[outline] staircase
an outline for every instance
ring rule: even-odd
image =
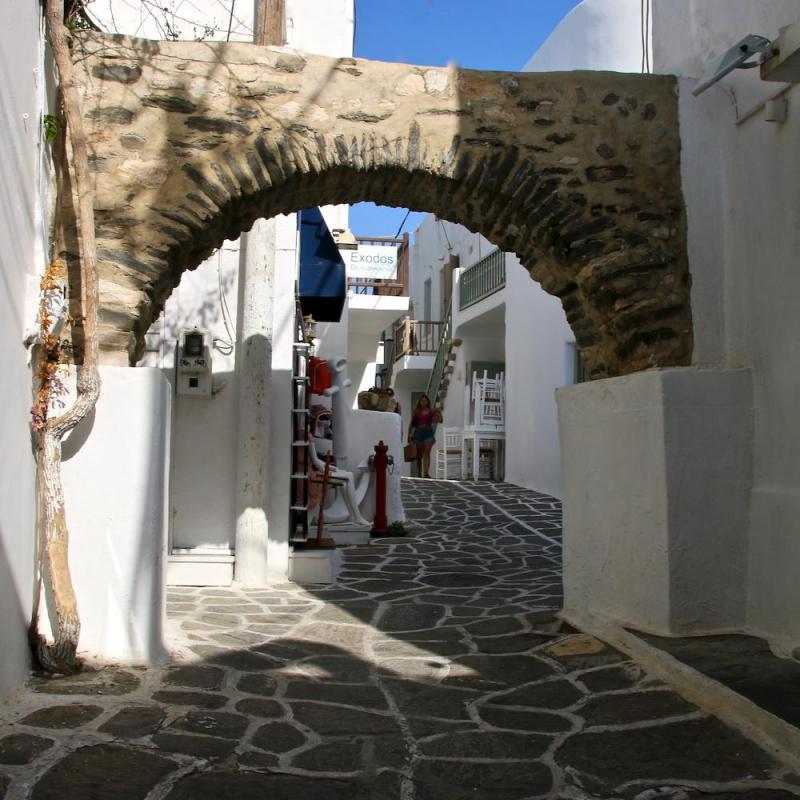
[[[441,338],[426,392],[433,406],[442,409],[456,358],[456,350],[462,343],[461,339],[452,338],[452,302],[442,324]]]

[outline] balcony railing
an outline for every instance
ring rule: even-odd
[[[398,359],[407,355],[433,354],[437,352],[441,339],[443,322],[439,321],[414,320],[409,318],[405,318],[396,323],[393,334],[394,338],[394,358]]]
[[[459,283],[459,310],[464,310],[503,288],[505,284],[505,252],[496,249],[464,271],[461,275]]]
[[[444,370],[447,365],[452,329],[452,306],[448,308],[445,319],[442,324],[440,341],[436,352],[436,356],[426,392],[433,406],[440,406],[438,392],[444,376]]]

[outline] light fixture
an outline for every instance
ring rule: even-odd
[[[760,57],[769,57],[773,55],[773,43],[768,39],[762,36],[754,34],[748,34],[738,43],[712,62],[693,91],[693,95],[697,96],[731,72],[735,69],[746,69],[758,66],[761,62]]]

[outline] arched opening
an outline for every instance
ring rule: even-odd
[[[678,164],[677,110],[672,78],[633,75],[480,73],[322,58],[249,47],[221,49],[208,43],[149,43],[90,35],[81,38],[98,182],[98,242],[104,286],[104,351],[119,362],[123,346],[131,362],[141,354],[144,334],[183,271],[195,267],[225,238],[233,238],[259,219],[315,205],[366,200],[430,211],[485,235],[503,249],[515,253],[544,289],[560,298],[591,376],[619,375],[648,367],[687,364],[691,354],[691,323]]]

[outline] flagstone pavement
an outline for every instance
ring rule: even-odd
[[[68,678],[36,678],[0,712],[0,798],[37,800],[258,798],[264,800],[435,800],[565,798],[576,800],[783,800],[800,797],[800,780],[749,741],[684,700],[618,652],[561,624],[560,505],[553,498],[504,484],[406,480],[404,494],[411,535],[346,549],[343,573],[336,585],[307,587],[285,584],[267,589],[171,588],[168,607],[175,656],[168,666],[144,669],[113,667]]]

